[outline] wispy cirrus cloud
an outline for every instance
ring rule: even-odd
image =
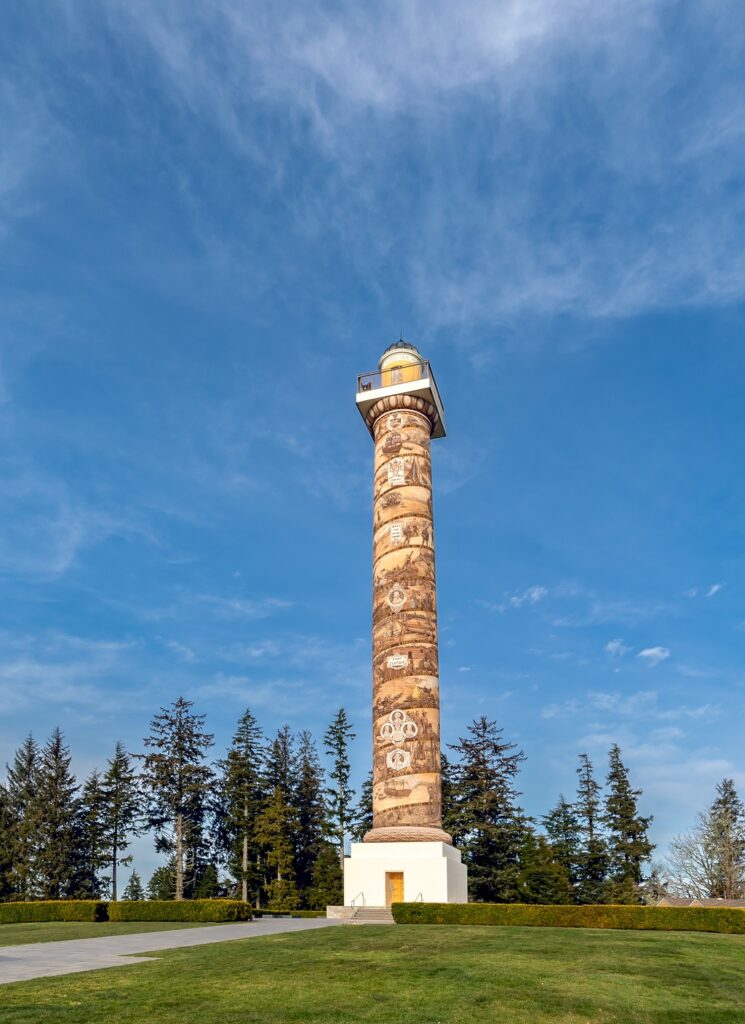
[[[691,720],[714,720],[722,715],[721,705],[710,703],[699,705],[682,704],[674,707],[662,705],[660,692],[655,690],[642,690],[628,694],[621,692],[590,691],[582,696],[547,705],[540,711],[543,719],[564,718],[609,716],[612,720],[634,719],[640,716],[645,720],[669,722]]]
[[[724,583],[713,583],[704,588],[697,586],[692,587],[684,591],[684,596],[690,599],[694,599],[702,593],[708,599],[712,598],[722,590],[725,585]]]
[[[4,78],[0,75],[0,121],[3,125],[3,144],[0,148],[0,240],[16,220],[39,208],[42,202],[36,187],[41,177],[49,174],[52,167],[64,159],[63,139],[66,134],[60,122],[55,119],[38,82],[34,83],[15,81],[9,76]]]
[[[341,683],[346,687],[352,685],[356,686],[362,682],[367,686],[369,680],[368,641],[360,637],[345,643],[331,641],[327,638],[316,634],[284,632],[271,639],[265,638],[246,644],[240,644],[224,647],[220,652],[222,659],[236,666],[249,665],[255,673],[259,667],[267,667],[274,672],[279,663],[285,673],[291,672],[302,675],[321,672],[327,684]]]
[[[154,537],[150,526],[140,515],[109,502],[100,502],[75,492],[66,481],[31,465],[11,465],[0,466],[0,572],[25,577],[52,580],[66,573],[86,550],[113,536],[129,537],[134,535],[153,541]]]
[[[586,694],[583,698],[572,698],[563,702],[549,704],[542,709],[541,716],[546,719],[587,714],[610,713],[622,716],[636,715],[656,704],[658,697],[657,691],[641,691],[630,694],[623,694],[619,692],[610,692],[597,691]]]
[[[124,676],[136,645],[133,640],[101,640],[58,632],[15,635],[7,632],[0,634],[0,708],[6,714],[15,714],[33,708],[52,706],[80,708],[104,714],[126,707],[132,710],[142,699],[142,695],[137,696],[131,688],[122,689],[111,685],[111,679]]]
[[[347,243],[350,255],[370,274],[383,255],[395,251],[413,301],[431,323],[465,325],[498,322],[502,317],[570,312],[597,318],[621,317],[669,305],[731,303],[745,295],[745,259],[735,226],[745,210],[745,196],[736,176],[745,161],[745,109],[735,76],[728,72],[745,45],[736,5],[724,1],[711,19],[707,3],[691,9],[671,28],[665,0],[595,3],[590,0],[472,3],[455,9],[443,2],[385,3],[333,10],[219,0],[207,8],[181,4],[111,3],[106,11],[121,43],[145,52],[156,66],[162,87],[188,115],[213,124],[240,155],[281,184],[299,144],[323,163],[328,188],[295,212],[299,224],[313,232],[323,223]],[[416,164],[418,150],[428,160],[415,202],[399,209],[389,176],[403,131],[417,142],[406,154]],[[286,132],[263,141],[255,116],[258,109],[281,114]],[[722,53],[722,61],[700,61],[694,91],[690,81],[691,46]],[[556,110],[572,110],[574,132],[557,130]],[[685,33],[689,48],[671,45],[676,32]],[[397,229],[405,211],[406,233]]]
[[[524,590],[505,595],[503,601],[493,602],[478,599],[477,603],[488,610],[501,613],[511,609],[519,609],[525,606],[535,606],[549,595],[549,589],[542,585],[533,585]]]
[[[283,706],[291,708],[293,716],[329,702],[329,696],[322,686],[309,686],[303,680],[277,676],[268,679],[240,673],[217,673],[211,680],[197,685],[194,691],[199,698],[205,700],[227,700],[238,707],[250,707],[276,713]]]
[[[259,598],[229,597],[212,594],[196,595],[195,600],[206,605],[211,608],[217,617],[229,619],[265,619],[277,612],[292,608],[293,602],[286,599],[273,596]]]
[[[715,720],[721,716],[723,712],[721,705],[708,703],[701,705],[694,706],[688,705],[682,705],[676,708],[660,711],[657,717],[661,720]]]
[[[533,585],[521,593],[511,595],[509,599],[509,603],[512,607],[519,608],[526,604],[530,605],[534,605],[547,596],[549,592],[547,587],[539,585]]]
[[[165,646],[174,654],[184,662],[193,662],[197,660],[197,656],[192,647],[175,641],[166,641]]]
[[[333,643],[319,635],[287,633],[272,640],[261,640],[252,644],[228,646],[222,653],[222,658],[233,670],[216,672],[210,681],[198,685],[197,692],[208,699],[219,696],[277,712],[289,701],[294,716],[303,710],[334,707],[338,705],[340,692],[358,695],[367,694],[369,685],[368,641],[359,639],[346,643]]]
[[[662,601],[639,601],[626,598],[610,598],[590,596],[589,600],[578,611],[553,619],[555,627],[580,628],[594,625],[613,624],[621,626],[635,626],[640,623],[674,612],[674,607]]]

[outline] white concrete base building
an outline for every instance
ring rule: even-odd
[[[460,852],[451,845],[439,842],[352,843],[350,856],[344,859],[344,906],[384,907],[396,902],[467,903],[467,867],[462,863]]]

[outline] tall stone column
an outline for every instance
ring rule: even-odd
[[[449,835],[442,830],[438,645],[430,441],[445,436],[444,410],[430,365],[412,344],[400,339],[384,351],[374,372],[359,375],[355,402],[375,443],[374,490],[373,575],[373,824],[362,842],[353,842],[344,863],[344,912],[339,915],[365,921],[366,908],[380,908],[404,901],[459,903],[468,901],[467,870]]]
[[[373,828],[365,837],[365,842],[453,842],[441,826],[440,728],[437,620],[430,439],[440,418],[434,404],[412,395],[398,393],[379,400],[365,417],[375,439],[373,576]]]

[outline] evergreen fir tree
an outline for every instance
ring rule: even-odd
[[[457,777],[457,813],[462,824],[461,848],[469,873],[469,888],[472,900],[492,902],[509,902],[518,899],[518,878],[520,867],[520,854],[529,824],[516,802],[519,794],[515,787],[515,782],[525,755],[516,746],[503,740],[502,731],[494,723],[483,716],[468,726],[468,736],[461,738],[459,743],[450,747],[461,756]]]
[[[581,856],[581,837],[580,824],[573,805],[566,801],[562,794],[556,804],[542,820],[543,827],[550,843],[554,860],[561,866],[567,875],[574,898],[576,899],[576,887],[579,880]]]
[[[193,898],[198,899],[210,899],[217,898],[223,895],[222,888],[220,884],[217,866],[210,862],[203,865],[194,886]]]
[[[239,884],[242,900],[258,899],[260,884],[260,852],[255,838],[256,822],[265,800],[264,775],[266,753],[263,735],[253,715],[247,708],[239,721],[225,760],[220,763],[219,811],[219,847],[225,855],[228,869]]]
[[[601,830],[600,794],[601,790],[594,777],[592,763],[586,753],[579,755],[580,766],[576,769],[579,779],[575,811],[579,820],[582,843],[579,865],[579,876],[577,890],[579,903],[592,904],[607,902],[606,879],[608,867],[608,856],[605,842]]]
[[[745,806],[738,794],[732,779],[725,778],[716,786],[717,796],[710,809],[711,829],[713,833],[711,846],[715,853],[717,881],[715,887],[717,896],[726,899],[737,899],[745,897]]]
[[[638,800],[642,792],[631,788],[627,769],[621,759],[621,752],[618,745],[614,744],[609,754],[608,790],[606,795],[604,821],[608,837],[609,897],[612,903],[638,903],[642,901],[641,887],[644,864],[648,862],[655,847],[648,839],[648,831],[652,818],[639,815]]]
[[[145,892],[139,875],[136,870],[133,870],[122,894],[122,900],[129,901],[143,901],[145,898]]]
[[[0,902],[13,898],[12,859],[12,844],[13,821],[8,790],[0,783]]]
[[[15,899],[28,900],[37,895],[37,859],[38,851],[37,840],[40,824],[39,818],[38,781],[40,749],[30,733],[14,756],[13,763],[7,766],[7,794],[10,829],[8,840],[11,861],[10,876],[10,886]]]
[[[321,910],[329,906],[340,906],[343,902],[343,879],[337,851],[333,844],[326,842],[321,842],[318,849],[318,854],[313,865],[311,885],[305,897],[305,902],[308,909]]]
[[[104,798],[104,828],[107,846],[106,867],[111,898],[115,902],[118,897],[118,867],[131,865],[132,857],[126,854],[131,839],[141,834],[142,800],[140,792],[140,783],[130,757],[121,742],[116,742],[113,757],[108,760],[107,769],[102,782]]]
[[[663,865],[657,864],[653,864],[649,874],[642,882],[641,891],[643,903],[647,905],[655,905],[663,898],[669,895],[669,879]]]
[[[366,833],[373,828],[373,774],[371,770],[363,781],[360,791],[360,798],[354,810],[353,821],[349,830],[351,839],[355,842],[362,842]]]
[[[332,767],[329,776],[331,784],[327,789],[329,829],[332,841],[336,844],[341,868],[343,869],[345,838],[353,823],[355,791],[350,787],[351,768],[349,757],[349,742],[355,738],[344,707],[340,708],[325,734],[324,741],[325,750],[331,758]]]
[[[301,895],[311,886],[315,862],[319,854],[319,847],[327,826],[324,792],[324,776],[317,750],[310,732],[302,731],[298,738],[297,773],[293,794],[297,826],[294,837],[295,853],[295,871],[296,883]]]
[[[296,827],[296,814],[292,807],[286,800],[281,787],[276,786],[259,816],[256,825],[256,837],[263,851],[263,862],[266,872],[265,888],[268,905],[276,910],[290,910],[299,908],[300,900],[294,874],[294,853],[292,837]]]
[[[101,873],[108,864],[108,839],[105,820],[106,797],[97,768],[89,776],[82,789],[80,809],[80,839],[77,895],[82,898],[97,899],[104,893],[108,894],[107,880],[101,881]]]
[[[157,868],[153,873],[147,885],[147,899],[152,900],[173,900],[175,895],[175,863],[172,858],[167,864]]]
[[[144,739],[145,746],[151,749],[149,753],[137,756],[143,760],[143,779],[148,799],[147,818],[156,835],[156,850],[171,854],[174,859],[175,888],[174,895],[177,900],[185,898],[187,885],[195,883],[202,855],[203,842],[202,833],[209,789],[213,780],[212,770],[205,762],[206,753],[213,741],[213,736],[204,731],[205,716],[192,713],[193,702],[180,697],[168,708],[164,708],[152,719],[150,735]]]
[[[717,797],[706,810],[697,814],[694,827],[687,833],[671,840],[666,867],[668,873],[670,889],[674,894],[698,898],[735,899],[745,898],[745,816],[742,803],[731,779],[724,779],[717,787]]]
[[[543,836],[537,836],[531,831],[526,833],[520,855],[520,872],[518,878],[518,902],[544,905],[567,904],[572,902],[572,892],[569,877],[565,869],[556,859],[551,846]]]
[[[294,739],[288,725],[286,723],[278,732],[270,744],[266,755],[264,784],[267,793],[271,795],[276,787],[281,788],[286,803],[291,803],[293,799],[293,787],[297,769],[297,758]]]
[[[458,764],[450,761],[446,754],[441,753],[441,803],[442,826],[445,831],[452,836],[454,846],[459,849],[465,837],[464,830],[464,824],[458,799]]]
[[[38,894],[41,899],[58,899],[74,897],[78,889],[81,844],[79,787],[71,770],[71,757],[60,730],[56,728],[42,751],[37,780],[37,797],[39,809],[35,864]]]
[[[213,864],[213,838],[214,792],[211,785],[207,791],[193,791],[188,802],[184,834],[184,899],[194,899],[204,877],[209,874]]]

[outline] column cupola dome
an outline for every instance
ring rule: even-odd
[[[422,362],[423,360],[421,355],[415,346],[402,338],[386,348],[379,361],[379,370],[390,369],[397,366],[402,366]]]

